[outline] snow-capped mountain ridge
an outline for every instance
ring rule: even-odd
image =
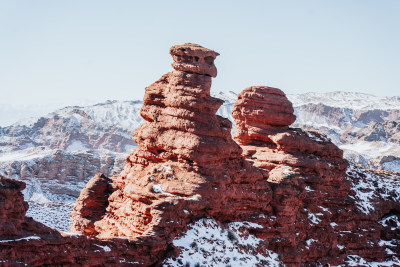
[[[400,109],[400,96],[391,96],[379,97],[374,95],[363,93],[340,91],[333,91],[335,92],[321,93],[311,92],[300,94],[289,94],[288,97],[295,107],[310,104],[322,104],[327,106],[352,109],[359,110],[366,110],[381,109],[385,110],[390,109]]]
[[[65,114],[74,109],[84,110],[94,120],[100,122],[99,118],[103,118],[106,123],[120,122],[122,119],[128,127],[137,124],[139,113],[133,114],[126,114],[125,106],[134,104],[141,105],[143,101],[139,100],[122,101],[118,100],[108,100],[101,103],[86,105],[71,105],[60,108],[53,112],[47,113],[47,115],[39,115],[55,109],[51,106],[46,108],[37,106],[29,107],[31,106],[0,105],[0,128],[6,125],[29,125],[35,123],[39,117],[48,117],[55,113]],[[319,104],[332,107],[345,108],[356,110],[370,110],[379,109],[383,110],[396,109],[400,109],[400,96],[392,96],[380,97],[369,94],[352,92],[338,91],[333,92],[323,93],[310,92],[301,94],[287,94],[288,98],[293,104],[296,107],[312,104],[318,105]],[[231,91],[225,92],[220,91],[216,92],[212,92],[212,96],[219,98],[225,101],[225,105],[231,104],[233,105],[237,98],[237,93]],[[102,113],[105,107],[110,107],[110,113]],[[21,111],[24,107],[26,109],[25,114]],[[227,117],[230,114],[223,114]],[[134,115],[133,117],[127,115]],[[111,118],[118,118],[114,120]],[[13,119],[15,122],[11,123]]]

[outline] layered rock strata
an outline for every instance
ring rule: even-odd
[[[246,222],[253,225],[250,233],[265,241],[258,248],[245,248],[255,254],[268,249],[280,254],[280,260],[288,266],[343,264],[349,255],[358,255],[370,261],[384,261],[393,253],[399,253],[398,246],[392,244],[400,239],[399,233],[393,223],[399,214],[398,200],[383,189],[382,195],[368,195],[368,199],[375,202],[363,210],[357,200],[367,191],[361,186],[371,180],[358,169],[348,168],[341,151],[324,136],[289,127],[295,120],[292,105],[280,89],[259,86],[246,89],[240,94],[233,113],[237,124],[236,143],[230,136],[232,123],[216,114],[223,101],[210,96],[211,78],[217,76],[214,61],[218,53],[194,44],[186,44],[170,48],[174,69],[146,88],[141,115],[146,121],[133,134],[137,147],[129,156],[124,170],[111,178],[112,188],[107,177],[99,175],[92,179],[83,191],[74,209],[72,230],[83,235],[73,236],[48,230],[45,234],[35,230],[28,237],[22,225],[33,225],[24,215],[26,204],[16,205],[16,216],[10,203],[6,205],[6,214],[14,216],[15,230],[1,230],[10,233],[10,239],[0,241],[0,257],[7,267],[19,262],[32,265],[58,264],[79,266],[142,266],[161,265],[165,257],[176,257],[181,251],[173,246],[173,240],[187,231],[187,225],[202,218],[212,218],[225,228],[229,222]],[[0,196],[12,196],[20,202],[23,184],[9,182],[17,188],[11,193],[0,190]]]
[[[57,232],[35,221],[31,218],[25,216],[26,212],[29,208],[28,204],[24,199],[23,195],[21,192],[25,187],[25,183],[11,178],[4,177],[0,175],[0,239],[4,239],[28,235],[33,233],[42,234],[56,233]]]
[[[163,259],[159,253],[173,252],[171,244],[174,237],[186,229],[189,222],[206,217],[213,217],[220,221],[224,221],[232,219],[245,220],[267,207],[271,197],[271,190],[263,175],[242,157],[242,150],[232,139],[230,133],[232,125],[230,121],[215,114],[223,101],[210,96],[211,77],[216,75],[216,69],[213,63],[217,53],[194,44],[186,44],[182,46],[172,47],[170,51],[174,59],[173,66],[175,70],[162,76],[158,81],[146,88],[141,115],[146,121],[134,133],[134,139],[138,146],[129,156],[123,172],[113,177],[113,192],[108,199],[104,217],[96,222],[90,216],[94,209],[103,214],[104,202],[95,200],[105,191],[105,186],[94,186],[92,180],[82,193],[73,213],[73,231],[90,236],[97,235],[95,239],[80,240],[82,244],[90,244],[91,240],[106,239],[112,238],[109,247],[122,243],[131,242],[129,251],[125,252],[124,262],[131,255],[139,253],[134,262],[147,266]],[[87,265],[94,265],[99,263],[93,260],[91,249],[82,257]],[[76,259],[76,264],[81,263],[77,254],[71,253]],[[116,255],[112,249],[105,256]],[[113,262],[116,265],[123,265],[121,260]],[[232,216],[232,208],[236,212]],[[92,206],[86,204],[97,203]]]
[[[173,233],[184,230],[189,221],[198,218],[213,216],[221,220],[232,218],[231,208],[235,208],[237,218],[246,217],[268,204],[270,189],[263,176],[241,156],[242,149],[232,140],[230,133],[232,125],[230,121],[215,114],[223,101],[210,96],[211,77],[216,75],[216,69],[213,61],[218,54],[211,50],[192,44],[171,47],[170,52],[175,62],[172,65],[175,70],[162,76],[158,81],[146,88],[141,116],[147,121],[134,131],[134,140],[139,147],[129,155],[124,171],[113,179],[117,189],[109,198],[110,203],[107,209],[108,214],[100,221],[96,223],[96,229],[101,237],[125,237],[132,238],[143,235],[150,235],[158,238],[160,242],[170,243]],[[215,199],[215,193],[220,196]]]
[[[343,158],[343,152],[324,136],[316,132],[306,132],[300,129],[288,127],[295,121],[292,105],[281,90],[275,88],[258,86],[248,88],[240,93],[234,107],[233,114],[237,127],[235,138],[243,149],[243,155],[256,166],[268,172],[267,176],[273,191],[271,205],[274,212],[268,216],[276,216],[275,220],[266,222],[270,229],[262,234],[270,243],[270,249],[283,253],[284,263],[296,265],[305,263],[340,264],[349,255],[358,255],[371,261],[377,260],[382,261],[388,256],[380,238],[393,231],[384,228],[378,223],[388,212],[400,208],[397,202],[378,200],[376,212],[368,214],[357,208],[355,200],[355,193],[351,188],[353,179],[361,174],[351,176],[351,171],[347,172],[348,163]]]
[[[81,192],[79,197],[71,214],[72,219],[73,222],[69,231],[85,235],[94,235],[98,234],[95,229],[94,223],[99,220],[105,215],[108,204],[108,198],[112,191],[111,180],[103,175],[104,174],[99,173],[89,181],[85,187]]]
[[[165,252],[166,246],[157,243],[153,240],[141,237],[136,238],[134,242],[124,239],[115,239],[111,240],[103,239],[91,238],[81,235],[72,235],[56,231],[30,218],[25,216],[28,205],[23,199],[21,191],[25,188],[25,183],[17,180],[0,176],[0,266],[105,266],[141,266],[156,262],[160,259]],[[85,199],[89,207],[93,207],[91,204],[93,200]],[[102,186],[88,186],[92,188],[102,189]],[[93,192],[88,195],[97,195]],[[92,199],[98,199],[97,196]],[[81,196],[85,195],[84,191]],[[93,184],[92,180],[89,184]]]

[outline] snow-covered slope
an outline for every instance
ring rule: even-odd
[[[189,227],[191,228],[182,237],[176,238],[173,242],[174,246],[181,248],[182,252],[178,257],[172,258],[168,258],[164,261],[163,266],[205,266],[209,267],[218,266],[281,266],[282,264],[278,254],[265,248],[265,242],[249,233],[249,230],[263,226],[253,223],[245,222],[235,222],[229,223],[227,229],[222,228],[220,224],[212,219],[201,219]]]
[[[310,104],[323,104],[332,107],[345,108],[357,110],[390,109],[400,109],[400,96],[384,97],[378,97],[373,95],[362,93],[352,92],[338,91],[333,92],[323,93],[312,92],[301,94],[289,94],[288,97],[295,107]]]
[[[400,97],[396,96],[390,97],[379,97],[362,93],[346,92],[338,91],[327,93],[308,93],[288,96],[295,106],[295,113],[297,117],[294,126],[309,130],[314,130],[326,134],[334,143],[342,148],[345,152],[345,157],[349,160],[362,165],[368,168],[400,171],[400,166],[398,166],[400,159],[398,154],[400,150],[400,128],[399,124],[400,118]]]
[[[80,107],[77,106],[60,109],[40,118],[21,121],[10,126],[2,128],[0,126],[0,153],[7,153],[18,150],[40,146],[44,146],[53,149],[59,149],[68,151],[90,149],[105,149],[117,152],[127,152],[131,150],[135,144],[132,142],[131,133],[134,129],[138,127],[142,121],[139,112],[142,104],[141,101],[110,101],[92,106]]]
[[[45,104],[33,103],[26,104],[14,103],[0,103],[0,127],[4,127],[9,126],[19,121],[22,123],[30,119],[36,119],[50,113],[54,111],[65,107],[73,103],[58,102],[58,103]],[[87,106],[92,105],[98,103],[93,101],[78,99],[72,105]]]

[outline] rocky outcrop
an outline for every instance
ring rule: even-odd
[[[173,58],[174,62],[172,64],[173,68],[178,71],[191,72],[208,76],[215,77],[217,76],[217,70],[213,60],[220,54],[210,49],[206,49],[200,45],[187,43],[183,45],[176,45],[170,48],[170,53]]]
[[[268,204],[271,191],[263,175],[248,163],[241,155],[242,150],[232,139],[230,133],[232,122],[215,114],[223,101],[210,96],[211,76],[215,76],[213,61],[218,54],[207,49],[188,43],[178,49],[195,50],[193,57],[195,61],[189,65],[181,64],[172,72],[165,75],[158,81],[147,88],[141,113],[146,122],[134,132],[134,140],[138,143],[138,147],[127,159],[127,164],[123,172],[113,178],[114,191],[108,199],[107,214],[100,220],[94,223],[98,238],[113,238],[110,247],[127,237],[132,244],[128,254],[139,253],[135,259],[142,265],[149,265],[162,259],[161,255],[171,250],[171,242],[175,236],[185,230],[189,222],[204,217],[213,217],[222,222],[232,217],[232,209],[236,210],[235,216],[238,220],[247,218]],[[95,265],[90,251],[83,256],[86,265]],[[77,216],[73,224],[79,223],[81,216]],[[173,47],[171,53],[179,64]],[[76,264],[79,257],[75,254]],[[195,57],[199,57],[198,66]],[[143,253],[144,248],[149,251]]]
[[[70,232],[73,232],[86,235],[94,235],[98,234],[95,230],[94,223],[99,220],[105,215],[108,204],[108,198],[112,191],[111,180],[103,175],[104,174],[99,173],[89,181],[83,190],[82,190],[71,215],[73,222],[70,229]]]
[[[212,62],[217,55],[214,51],[191,44],[186,44],[182,46],[172,47],[170,51],[175,61],[172,65],[176,70],[161,77],[157,82],[146,88],[141,115],[147,121],[134,131],[134,140],[139,146],[128,158],[124,171],[113,179],[117,189],[109,198],[110,204],[107,209],[109,213],[100,221],[96,223],[96,229],[101,237],[127,237],[131,238],[144,235],[156,236],[159,242],[170,243],[174,232],[183,231],[190,220],[210,216],[223,220],[230,218],[232,214],[227,205],[236,209],[236,217],[245,217],[267,204],[269,189],[261,173],[257,172],[241,155],[241,149],[232,139],[230,134],[231,122],[215,114],[223,102],[210,96],[211,78],[214,74],[214,65],[203,66],[204,62]],[[185,59],[190,65],[180,64],[179,52],[183,49],[186,57],[195,59]],[[255,196],[255,192],[260,192],[259,201]],[[215,198],[216,193],[221,197]],[[198,64],[195,57],[199,57]],[[264,203],[258,202],[263,199]]]
[[[0,216],[1,223],[0,230],[0,236],[9,235],[13,236],[18,234],[20,227],[25,220],[25,213],[28,208],[28,204],[24,201],[23,196],[21,192],[24,188],[24,183],[15,180],[0,176]]]
[[[53,233],[57,232],[35,221],[28,217],[24,217],[28,208],[28,203],[25,201],[21,192],[25,187],[25,183],[17,180],[1,176],[0,177],[0,239],[6,239],[9,237],[23,236],[35,233],[40,234]]]
[[[355,254],[372,261],[376,260],[383,261],[388,255],[383,247],[381,238],[393,230],[382,228],[378,222],[389,210],[398,209],[399,205],[393,197],[390,205],[386,205],[384,198],[376,196],[376,207],[374,215],[369,214],[368,210],[358,209],[355,199],[359,197],[353,185],[358,183],[353,180],[362,174],[351,176],[346,172],[348,166],[347,161],[343,159],[343,152],[324,136],[316,132],[306,132],[297,128],[287,128],[293,121],[293,109],[283,93],[278,89],[266,87],[249,87],[239,94],[233,113],[237,127],[235,138],[243,149],[243,155],[256,166],[268,172],[268,180],[271,184],[273,191],[273,197],[271,203],[276,219],[268,224],[270,230],[263,234],[269,242],[271,250],[283,252],[284,263],[297,265],[306,263],[337,264],[344,260],[348,255]],[[258,99],[266,99],[265,104],[274,99],[277,93],[280,97],[280,101],[276,101],[276,106],[263,106],[264,110],[260,113]],[[271,114],[268,108],[275,112],[275,118],[280,118],[281,122],[277,123],[264,114]]]
[[[255,166],[268,170],[272,170],[277,167],[287,166],[299,171],[303,172],[307,171],[314,172],[314,175],[326,176],[328,171],[333,168],[332,163],[343,172],[346,167],[346,162],[343,158],[343,152],[334,145],[325,137],[315,132],[308,133],[298,129],[288,128],[296,119],[293,113],[293,109],[292,105],[283,92],[277,88],[265,87],[250,87],[241,92],[233,110],[233,115],[237,128],[234,137],[244,150],[244,154],[249,160],[253,160]]]
[[[386,121],[384,122],[377,122],[371,123],[366,127],[358,130],[354,129],[349,129],[342,134],[341,139],[344,143],[350,140],[353,142],[358,141],[376,142],[380,141],[389,142],[400,144],[400,123],[397,121]]]
[[[0,256],[12,265],[18,261],[35,265],[54,264],[96,266],[101,264],[109,266],[134,265],[149,266],[162,264],[167,257],[183,260],[183,252],[173,242],[188,233],[188,225],[196,222],[199,229],[214,227],[219,236],[207,235],[210,240],[223,240],[222,230],[229,229],[227,237],[230,241],[224,244],[239,244],[240,251],[247,251],[253,254],[256,264],[265,265],[267,257],[272,255],[288,266],[341,264],[353,254],[371,261],[383,261],[391,257],[387,249],[398,254],[398,247],[392,244],[400,239],[393,224],[399,216],[398,195],[385,189],[380,193],[367,195],[368,203],[360,202],[372,180],[359,169],[349,168],[339,149],[322,135],[289,127],[295,119],[292,105],[280,89],[259,86],[247,88],[240,94],[233,113],[237,124],[236,143],[230,133],[232,125],[230,121],[215,114],[223,101],[210,96],[211,80],[216,74],[214,61],[218,53],[194,44],[171,47],[170,52],[174,60],[173,71],[164,75],[157,81],[146,88],[141,115],[146,120],[133,134],[137,147],[128,157],[124,170],[111,178],[113,184],[111,189],[108,179],[100,175],[92,179],[82,193],[74,209],[72,230],[84,235],[76,237],[59,233],[42,235],[38,238],[12,239],[0,243]],[[245,236],[258,240],[258,247],[252,247]],[[211,255],[216,251],[200,251],[204,255]],[[198,245],[190,243],[194,251]],[[232,230],[238,230],[236,238]],[[259,253],[261,258],[255,257]]]
[[[97,266],[101,265],[114,266],[141,266],[157,261],[165,251],[166,247],[161,245],[157,247],[154,241],[144,238],[137,238],[133,244],[128,240],[124,239],[104,240],[89,238],[85,236],[71,235],[58,232],[30,218],[25,216],[28,205],[23,199],[21,191],[25,188],[25,183],[17,180],[0,176],[0,265],[13,267],[16,266],[41,266],[45,265],[80,266]],[[90,184],[93,191],[86,190],[87,194],[93,196],[94,191],[104,189],[103,177],[97,176]],[[93,210],[97,210],[93,206],[99,207],[100,201],[94,204],[86,198],[86,201]]]

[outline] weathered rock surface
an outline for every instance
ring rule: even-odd
[[[70,235],[58,232],[30,218],[25,216],[28,205],[23,199],[21,191],[25,187],[25,183],[17,180],[0,176],[0,266],[41,266],[45,265],[80,266],[97,266],[101,265],[114,266],[140,266],[145,265],[150,262],[154,262],[161,257],[160,253],[164,253],[167,247],[160,245],[156,245],[155,241],[144,238],[138,238],[133,242],[124,239],[104,240],[95,239],[84,236]],[[101,179],[99,175],[92,183],[92,189],[103,189]]]
[[[294,125],[303,129],[311,130],[326,134],[338,146],[345,151],[345,156],[348,160],[372,169],[399,171],[398,165],[398,161],[388,162],[384,159],[385,164],[379,163],[383,157],[393,156],[400,157],[400,152],[398,124],[400,117],[399,97],[392,97],[380,98],[370,95],[357,93],[341,92],[331,92],[333,93],[317,94],[310,93],[288,96],[295,104],[295,112],[297,119]]]
[[[57,232],[35,221],[28,217],[24,217],[28,208],[28,203],[25,201],[21,192],[25,187],[25,183],[17,180],[1,176],[0,177],[0,239],[6,239],[12,237],[28,235],[32,233],[44,234],[45,233],[55,233]]]
[[[254,86],[246,89],[240,94],[234,108],[233,113],[237,127],[235,138],[241,145],[243,149],[243,155],[249,160],[253,161],[255,166],[269,171],[268,178],[273,190],[273,198],[271,202],[276,220],[269,223],[270,228],[264,234],[272,250],[282,252],[285,263],[297,265],[303,263],[339,264],[348,256],[353,254],[358,255],[370,261],[383,261],[390,256],[385,251],[381,238],[389,232],[392,237],[395,233],[390,229],[383,229],[378,222],[389,213],[396,209],[395,216],[399,216],[399,204],[396,200],[396,192],[391,192],[392,200],[386,200],[380,196],[376,196],[377,207],[371,215],[368,210],[358,209],[355,199],[360,198],[351,183],[358,184],[353,180],[363,176],[361,172],[351,177],[353,168],[349,168],[348,175],[346,171],[348,166],[347,161],[343,159],[343,152],[324,136],[316,132],[305,132],[300,129],[286,127],[295,120],[288,120],[284,118],[290,116],[281,110],[277,117],[281,118],[282,122],[279,126],[262,112],[257,111],[259,105],[254,99]],[[268,88],[264,87],[256,88],[265,98],[269,98]]]
[[[104,174],[99,173],[89,181],[83,190],[82,190],[71,215],[73,219],[73,224],[71,225],[70,232],[73,232],[86,235],[94,235],[99,234],[95,231],[94,222],[98,221],[105,215],[108,204],[108,198],[112,191],[111,180],[103,175]]]
[[[188,222],[194,218],[213,216],[226,221],[232,214],[226,206],[235,207],[237,217],[245,217],[267,204],[270,191],[264,177],[241,157],[241,149],[232,139],[230,133],[232,122],[215,114],[223,102],[210,96],[211,74],[191,69],[184,71],[173,64],[175,71],[162,76],[157,82],[146,88],[141,115],[147,121],[134,131],[134,140],[139,146],[127,159],[128,163],[122,173],[113,179],[117,189],[110,197],[109,213],[95,225],[100,237],[133,237],[143,235],[156,236],[162,242],[168,243],[175,234],[184,230]],[[185,49],[188,57],[197,57],[198,45],[187,44],[178,48]],[[218,54],[205,49],[207,56]],[[175,52],[174,48],[170,50],[173,57]],[[259,200],[254,196],[259,191]],[[221,197],[215,199],[215,193]]]
[[[400,144],[400,123],[395,121],[387,121],[383,122],[379,122],[371,123],[368,126],[357,131],[351,131],[350,129],[344,132],[341,137],[342,141],[345,142],[347,141],[345,140],[360,141],[376,142],[379,141],[390,142]]]
[[[101,172],[107,176],[111,176],[119,173],[122,169],[125,161],[126,155],[121,153],[115,153],[108,151],[89,150],[83,151],[76,151],[71,153],[60,150],[49,150],[44,147],[31,148],[25,153],[20,153],[6,162],[0,162],[1,173],[8,177],[15,178],[25,182],[27,186],[24,192],[26,200],[34,199],[37,195],[41,194],[50,201],[58,201],[62,202],[75,201],[78,197],[83,187],[96,173]]]
[[[174,62],[172,66],[175,70],[187,72],[191,72],[199,74],[207,75],[213,77],[217,77],[217,70],[214,64],[214,60],[219,54],[212,50],[208,49],[196,44],[187,43],[183,45],[176,45],[170,48],[170,54],[172,55]]]
[[[341,264],[355,255],[371,262],[385,261],[400,253],[398,245],[400,237],[395,223],[399,220],[399,184],[390,189],[383,183],[356,167],[348,167],[347,161],[343,159],[343,152],[322,135],[289,127],[295,119],[292,106],[280,89],[259,86],[247,88],[240,94],[233,113],[237,125],[236,142],[231,137],[232,122],[215,114],[223,101],[210,96],[211,78],[217,74],[213,62],[218,53],[193,44],[172,47],[170,52],[174,59],[173,71],[164,75],[157,81],[146,88],[141,115],[146,121],[133,134],[137,147],[128,157],[126,166],[121,173],[112,177],[113,185],[111,189],[106,178],[100,175],[91,180],[82,193],[74,209],[72,230],[87,236],[64,236],[59,233],[12,239],[0,242],[0,258],[10,266],[18,262],[34,265],[55,264],[94,266],[103,264],[108,266],[161,264],[166,257],[179,258],[183,252],[172,242],[188,231],[188,225],[204,218],[214,219],[202,221],[202,226],[220,224],[220,228],[242,229],[245,222],[250,227],[246,232],[264,241],[256,248],[240,244],[240,248],[266,257],[274,252],[280,254],[280,261],[289,266]],[[234,234],[228,232],[228,239],[235,240]],[[379,190],[368,191],[375,183]],[[242,222],[241,227],[237,224],[229,226],[229,222]],[[260,260],[257,264],[266,264]]]

